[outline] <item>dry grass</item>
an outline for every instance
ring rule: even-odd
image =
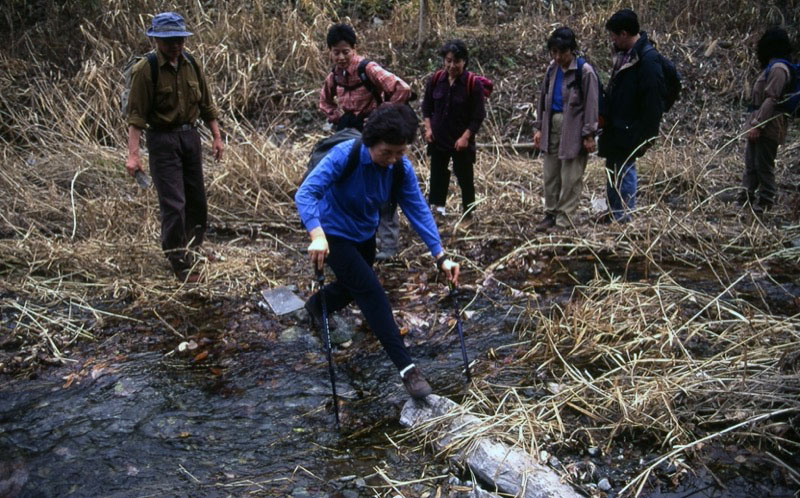
[[[592,226],[589,199],[604,197],[604,167],[593,159],[587,171],[583,223],[573,231],[543,236],[533,233],[531,222],[542,214],[539,162],[490,148],[481,152],[477,169],[480,230],[447,241],[478,285],[493,276],[512,297],[531,290],[537,279],[518,275],[544,256],[594,256],[601,269],[594,283],[576,290],[571,304],[550,314],[532,308],[519,332],[528,344],[509,368],[531,373],[527,387],[552,390],[545,398],[525,399],[520,385],[477,384],[465,408],[486,421],[481,430],[535,452],[548,438],[611,447],[622,433],[644,434],[671,460],[682,461],[704,437],[748,438],[783,451],[797,451],[797,440],[787,434],[787,419],[798,411],[797,318],[772,315],[727,293],[709,293],[685,288],[666,277],[654,283],[631,284],[615,280],[602,267],[608,254],[641,262],[654,270],[680,265],[713,273],[721,290],[752,276],[772,280],[799,272],[800,250],[790,242],[800,237],[797,193],[784,192],[776,212],[761,220],[725,201],[741,174],[740,104],[747,96],[741,69],[753,67],[751,44],[765,19],[780,19],[778,8],[747,1],[722,2],[632,1],[663,52],[676,61],[685,76],[686,94],[664,121],[665,140],[639,161],[640,195],[636,221],[625,226]],[[328,68],[323,49],[324,34],[340,2],[299,0],[294,10],[287,2],[232,3],[220,10],[200,1],[178,4],[196,34],[187,47],[201,60],[214,83],[228,145],[224,163],[205,162],[213,246],[226,260],[212,265],[201,264],[207,283],[188,289],[172,280],[158,246],[157,206],[153,192],[140,191],[123,172],[125,129],[118,105],[123,66],[130,54],[148,50],[143,31],[161,2],[113,0],[94,18],[85,18],[77,32],[80,57],[68,62],[45,59],[33,42],[53,25],[44,22],[19,35],[10,51],[0,53],[0,253],[0,322],[5,325],[1,343],[15,345],[22,364],[71,361],[62,351],[115,320],[136,320],[166,306],[187,307],[232,296],[245,299],[264,283],[305,282],[304,238],[291,201],[309,146],[321,133],[316,105],[318,85]],[[496,81],[481,141],[495,144],[529,141],[533,96],[547,61],[543,43],[556,22],[569,24],[607,81],[608,49],[602,23],[622,2],[572,2],[572,9],[531,1],[508,2],[526,12],[502,24],[491,10],[477,10],[471,24],[457,27],[451,2],[434,2],[423,56],[415,59],[416,3],[399,1],[383,25],[358,24],[365,52],[417,84],[436,66],[435,48],[446,38],[462,36],[473,49],[472,67]],[[796,186],[800,173],[794,165],[800,155],[796,140],[780,150],[778,182]],[[797,26],[798,8],[792,1],[782,14],[788,24]],[[413,265],[424,265],[422,247],[406,251]],[[423,185],[425,158],[418,147],[413,152]],[[648,478],[646,465],[628,489],[635,492]],[[484,250],[504,241],[503,250]]]

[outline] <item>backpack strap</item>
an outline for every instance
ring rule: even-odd
[[[181,53],[183,54],[183,56],[191,63],[194,69],[197,78],[199,83],[200,77],[200,70],[197,62],[195,58],[189,53],[185,51]]]
[[[403,186],[405,173],[405,168],[402,158],[393,164],[392,179],[392,183],[389,201],[393,210],[397,207],[400,194]]]
[[[368,76],[366,71],[367,65],[374,61],[371,61],[365,58],[360,61],[357,67],[357,74],[361,83],[369,90],[378,106],[383,103],[383,98],[381,93],[372,81]]]
[[[158,76],[158,64],[157,57],[156,53],[151,51],[146,54],[147,59],[150,67],[151,77],[153,83],[154,95],[155,99],[155,92],[157,88]]]
[[[550,90],[549,88],[550,84],[550,80],[553,66],[552,65],[547,67],[545,78],[545,82],[542,93],[542,99],[546,98],[547,95]]]
[[[585,59],[581,57],[577,57],[576,71],[575,78],[571,86],[578,88],[578,92],[581,104],[583,101],[582,79],[583,75],[583,67],[585,63]]]
[[[467,79],[467,83],[466,85],[467,91],[467,97],[469,98],[473,92],[475,83],[475,74],[469,71],[468,70],[466,75]]]
[[[348,153],[346,165],[340,176],[336,181],[341,182],[348,178],[358,166],[360,157],[361,147],[363,143],[361,138],[355,138],[353,143],[349,153]]]

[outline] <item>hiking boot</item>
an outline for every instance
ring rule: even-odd
[[[405,388],[412,398],[419,399],[423,399],[432,393],[432,389],[431,387],[421,374],[418,368],[414,366],[406,372],[402,379]]]
[[[317,331],[321,333],[323,325],[323,321],[321,305],[317,294],[308,299],[304,305],[304,307],[308,314],[312,325]],[[330,319],[330,313],[328,319],[328,326],[329,332],[337,329],[334,321]]]
[[[737,197],[736,203],[740,206],[744,206],[748,204],[752,204],[752,200],[755,198],[755,192],[749,192],[745,190],[741,192]]]
[[[545,232],[550,229],[556,225],[556,219],[554,215],[550,214],[546,214],[544,218],[535,226],[535,231],[540,233]]]
[[[201,278],[201,273],[195,272],[188,270],[182,270],[180,271],[176,271],[176,278],[183,283],[197,283]]]

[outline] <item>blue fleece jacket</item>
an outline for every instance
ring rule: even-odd
[[[392,169],[397,166],[382,167],[372,162],[368,148],[362,145],[357,166],[347,178],[339,180],[346,166],[348,156],[354,141],[350,140],[336,145],[308,176],[295,195],[295,202],[303,224],[309,232],[320,225],[325,233],[357,242],[366,241],[375,234],[379,221],[379,207],[389,200],[393,178]],[[407,157],[403,156],[402,164],[405,169],[402,187],[399,191],[397,202],[410,223],[434,256],[443,251],[438,232],[431,213],[423,197],[411,164]]]

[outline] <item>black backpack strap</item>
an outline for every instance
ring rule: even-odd
[[[359,63],[357,67],[357,74],[361,82],[370,92],[378,105],[383,104],[383,98],[381,92],[376,88],[375,84],[371,81],[366,72],[366,68],[370,62],[374,62],[367,59],[362,59]]]
[[[200,81],[200,70],[197,62],[195,58],[189,53],[184,51],[182,53],[186,59],[188,59],[190,63],[191,63],[195,71],[196,76]]]
[[[153,83],[154,95],[157,88],[158,76],[158,63],[157,56],[154,52],[150,52],[146,54],[146,55],[150,68],[151,75],[151,79]]]
[[[549,66],[547,70],[546,71],[545,81],[542,93],[542,99],[545,99],[549,91],[550,91],[549,86],[551,74],[551,68],[554,66]]]
[[[581,57],[578,57],[576,63],[576,71],[575,78],[572,85],[578,89],[579,98],[581,103],[583,102],[582,78],[583,76],[583,67],[585,63],[585,59]]]
[[[402,158],[393,164],[392,179],[392,185],[390,191],[390,197],[389,201],[393,210],[396,209],[404,181],[405,169]]]
[[[347,161],[344,169],[339,177],[336,181],[338,182],[342,182],[352,174],[357,167],[359,163],[361,148],[363,142],[361,138],[355,138],[347,157]]]

